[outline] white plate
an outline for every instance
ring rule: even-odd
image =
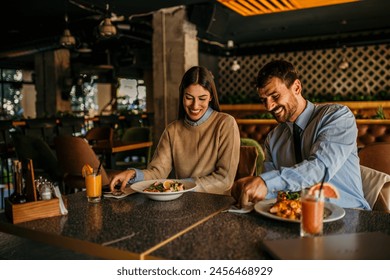
[[[173,180],[175,181],[183,183],[184,187],[184,191],[172,192],[144,192],[144,188],[145,189],[153,184],[153,183],[158,182],[163,182],[167,180],[168,179],[159,179],[155,180],[151,180],[138,182],[131,185],[131,188],[137,192],[145,194],[145,195],[151,199],[159,201],[168,201],[176,199],[182,195],[184,193],[189,191],[193,191],[197,185],[193,182],[192,182],[184,180]]]
[[[294,220],[281,217],[278,216],[269,212],[270,207],[276,202],[276,199],[272,199],[268,200],[264,200],[257,203],[256,203],[254,207],[255,211],[264,216],[277,220],[299,223],[301,221],[297,220]],[[338,220],[344,217],[345,215],[345,210],[342,208],[334,204],[327,202],[325,202],[325,215],[324,222],[330,222]]]

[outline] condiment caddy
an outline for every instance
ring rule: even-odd
[[[23,192],[23,182],[21,162],[16,160],[13,165],[15,192],[10,198],[6,199],[5,206],[5,212],[7,216],[13,224],[44,218],[58,216],[67,214],[66,203],[66,198],[62,196],[57,186],[45,179],[41,178],[34,180],[34,172],[32,160],[27,163],[27,172],[25,182],[25,192]]]

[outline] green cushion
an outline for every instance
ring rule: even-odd
[[[251,138],[240,138],[240,142],[241,146],[254,146],[257,148],[258,152],[258,154],[256,166],[256,175],[257,175],[261,174],[263,165],[263,162],[265,158],[265,155],[263,149],[259,143],[255,140]]]

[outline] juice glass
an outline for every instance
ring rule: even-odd
[[[318,236],[322,235],[323,229],[324,204],[324,196],[319,197],[318,194],[313,194],[309,193],[309,189],[302,189],[301,196],[301,201],[302,207],[300,227],[300,237],[309,237]]]
[[[88,201],[88,202],[97,203],[101,201],[102,191],[102,180],[101,173],[97,174],[96,175],[96,171],[93,172],[95,173],[86,176],[85,179],[86,193]]]

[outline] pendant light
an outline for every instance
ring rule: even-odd
[[[68,17],[66,13],[65,16],[65,28],[64,32],[59,41],[61,45],[62,46],[66,48],[70,48],[75,46],[76,44],[76,40],[74,36],[72,36],[70,31],[68,27]]]
[[[115,36],[117,32],[116,28],[112,23],[110,17],[109,8],[109,4],[106,4],[106,13],[105,17],[101,23],[100,23],[98,28],[100,36],[104,38],[109,38]]]
[[[345,55],[346,50],[346,46],[344,44],[342,52],[342,58],[340,62],[338,64],[338,68],[341,70],[345,70],[349,68],[349,66],[350,66],[348,61]]]

